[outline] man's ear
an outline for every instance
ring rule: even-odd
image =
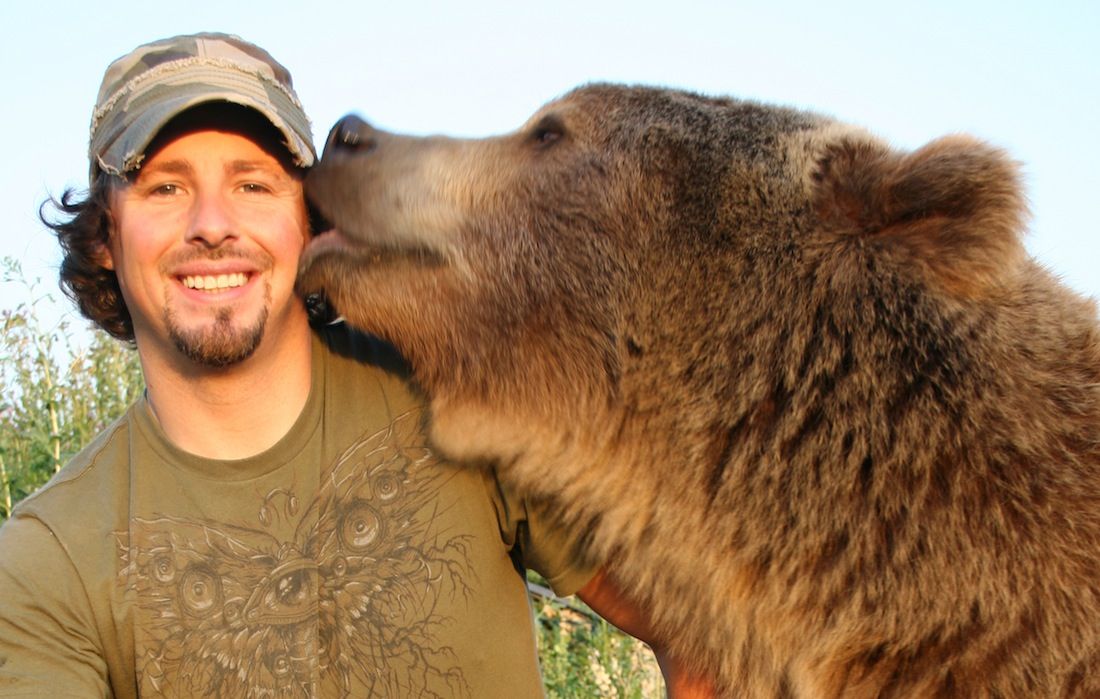
[[[115,264],[110,247],[110,240],[115,237],[116,229],[116,223],[110,208],[105,211],[107,234],[106,239],[98,242],[93,251],[93,260],[100,266],[108,270],[115,271]]]
[[[106,243],[102,242],[97,244],[93,254],[93,259],[97,264],[105,269],[113,271],[115,270],[114,260],[110,250],[110,246]]]

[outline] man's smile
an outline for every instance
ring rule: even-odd
[[[189,275],[182,278],[183,285],[189,289],[217,291],[244,286],[248,281],[249,275],[242,273],[233,273],[231,274],[205,275]]]

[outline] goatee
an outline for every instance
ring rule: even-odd
[[[192,330],[181,328],[175,322],[174,316],[169,309],[165,310],[165,323],[170,337],[179,351],[192,361],[209,368],[221,368],[235,364],[248,358],[254,353],[264,334],[268,311],[265,306],[255,322],[250,328],[234,328],[232,321],[232,309],[226,308],[216,310],[214,325]]]

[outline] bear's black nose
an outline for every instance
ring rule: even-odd
[[[374,128],[354,114],[349,114],[338,121],[331,130],[326,143],[326,152],[330,149],[334,151],[350,151],[371,150],[376,146],[375,132]]]

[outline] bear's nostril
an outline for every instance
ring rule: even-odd
[[[361,119],[353,115],[347,115],[335,124],[331,132],[326,146],[335,150],[354,151],[370,151],[376,146],[373,129]]]
[[[356,150],[373,145],[373,139],[364,136],[359,131],[349,129],[339,132],[337,146],[343,148]]]

